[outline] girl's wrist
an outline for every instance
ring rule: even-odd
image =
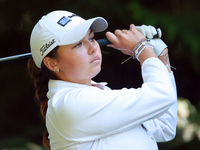
[[[165,65],[167,68],[169,72],[171,72],[170,59],[169,61],[168,52],[168,48],[165,48],[163,51],[158,57]]]

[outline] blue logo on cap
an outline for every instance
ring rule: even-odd
[[[67,17],[63,16],[57,23],[64,27],[65,25],[71,21],[71,19]]]

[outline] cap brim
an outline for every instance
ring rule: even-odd
[[[107,21],[104,18],[100,17],[95,17],[97,18],[93,18],[91,19],[85,20],[77,25],[77,26],[73,28],[74,29],[67,32],[65,38],[64,36],[64,40],[63,38],[58,45],[59,46],[63,45],[67,45],[75,43],[83,39],[84,37],[87,33],[90,28],[93,32],[99,32],[103,31],[107,29],[108,25]]]

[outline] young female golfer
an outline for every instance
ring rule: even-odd
[[[161,142],[168,141],[174,138],[176,130],[176,120],[177,116],[176,103],[176,93],[174,77],[170,69],[170,64],[167,52],[167,48],[164,50],[157,45],[152,45],[148,39],[131,24],[129,30],[117,30],[113,33],[107,31],[106,36],[113,44],[111,47],[119,49],[126,54],[132,55],[140,61],[143,78],[144,82],[140,88],[124,88],[120,90],[112,90],[103,83],[97,83],[91,80],[100,72],[102,57],[99,45],[94,38],[94,33],[102,31],[107,28],[107,24],[106,20],[100,17],[85,20],[78,16],[70,12],[64,11],[54,11],[41,18],[41,19],[35,26],[32,32],[30,42],[33,59],[30,60],[28,65],[29,71],[35,82],[36,90],[36,98],[40,103],[42,113],[46,120],[47,131],[44,137],[44,144],[52,150],[154,150],[158,149],[156,142]],[[153,36],[155,28],[151,27],[145,29]],[[155,53],[155,51],[159,50],[159,58]]]

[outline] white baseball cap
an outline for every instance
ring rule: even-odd
[[[45,16],[43,16],[35,26],[32,31],[30,41],[31,51],[33,59],[37,67],[41,68],[41,64],[43,60],[44,57],[52,50],[57,46],[66,45],[72,44],[77,42],[84,38],[84,37],[90,28],[93,32],[99,32],[103,31],[107,28],[108,24],[106,20],[105,19],[101,17],[97,17],[90,19],[86,20],[75,14],[71,12],[67,11],[54,11],[52,12],[51,12]]]

